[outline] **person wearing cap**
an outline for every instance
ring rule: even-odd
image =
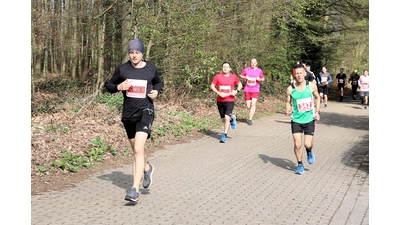
[[[250,66],[245,68],[240,75],[241,78],[245,79],[244,95],[246,103],[246,106],[249,112],[249,115],[247,123],[248,125],[252,125],[252,119],[255,113],[256,109],[257,100],[258,100],[260,93],[260,83],[265,80],[264,75],[264,74],[261,68],[257,67],[258,61],[254,58],[252,58],[250,62]]]
[[[150,138],[151,130],[155,115],[153,102],[160,92],[163,86],[162,80],[159,75],[158,70],[155,65],[143,59],[144,49],[143,41],[136,39],[128,43],[128,50],[129,60],[117,67],[111,79],[106,84],[106,90],[111,93],[115,93],[121,91],[123,95],[123,104],[121,120],[134,153],[133,172],[133,183],[132,187],[125,196],[125,200],[135,202],[139,199],[139,186],[143,177],[143,188],[149,188],[152,183],[152,175],[154,171],[154,166],[147,161],[147,156],[145,152],[145,141]]]
[[[351,75],[349,79],[349,83],[351,84],[352,90],[352,94],[353,100],[356,100],[358,85],[358,81],[360,77],[361,76],[356,73],[359,71],[355,70],[354,71]]]
[[[285,115],[287,116],[291,116],[291,128],[294,144],[294,153],[298,165],[295,171],[296,174],[302,174],[304,173],[302,141],[306,150],[308,163],[312,165],[315,161],[315,156],[312,150],[313,146],[313,140],[315,128],[315,121],[320,119],[320,97],[317,85],[312,82],[305,79],[306,75],[306,71],[303,65],[297,63],[294,67],[295,74],[294,76],[295,82],[287,87],[286,92],[287,97]],[[304,143],[302,140],[304,137]]]

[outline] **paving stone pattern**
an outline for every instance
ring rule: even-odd
[[[254,121],[252,126],[239,121],[235,130],[230,130],[226,143],[219,143],[221,130],[216,130],[202,138],[188,143],[166,146],[166,150],[159,150],[152,155],[149,160],[155,167],[152,186],[148,189],[140,188],[140,200],[136,203],[125,202],[124,197],[132,184],[132,165],[123,165],[119,168],[104,171],[93,175],[88,179],[66,190],[45,192],[39,195],[31,196],[31,225],[80,224],[100,225],[133,224],[256,224],[275,225],[330,224],[334,225],[353,224],[369,225],[369,109],[364,110],[358,101],[337,102],[331,101],[327,108],[321,108],[321,120],[316,123],[314,145],[315,163],[311,165],[307,163],[305,151],[303,157],[306,172],[302,175],[294,174],[297,164],[293,150],[293,142],[290,126],[290,117],[279,113]],[[214,115],[218,116],[217,108]]]

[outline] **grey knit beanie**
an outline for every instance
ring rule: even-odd
[[[143,55],[144,51],[144,46],[142,41],[138,39],[135,39],[131,41],[130,42],[128,46],[128,52],[138,51],[142,53]]]

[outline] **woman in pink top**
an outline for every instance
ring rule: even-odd
[[[255,58],[251,59],[251,66],[244,69],[240,75],[241,78],[246,79],[246,82],[244,90],[246,103],[246,106],[249,111],[248,125],[252,125],[252,119],[255,113],[256,109],[256,105],[260,92],[260,82],[264,80],[264,76],[263,71],[259,68],[257,66],[257,61]]]
[[[358,84],[360,88],[360,93],[359,93],[362,100],[362,104],[365,110],[366,109],[367,109],[368,104],[369,92],[369,75],[368,70],[364,70],[363,75],[359,78],[358,83]]]

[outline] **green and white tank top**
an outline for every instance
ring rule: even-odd
[[[293,112],[291,117],[292,121],[298,123],[303,124],[308,123],[314,120],[315,109],[314,104],[314,97],[308,81],[307,80],[306,85],[306,86],[302,92],[298,91],[292,83],[292,112]]]

